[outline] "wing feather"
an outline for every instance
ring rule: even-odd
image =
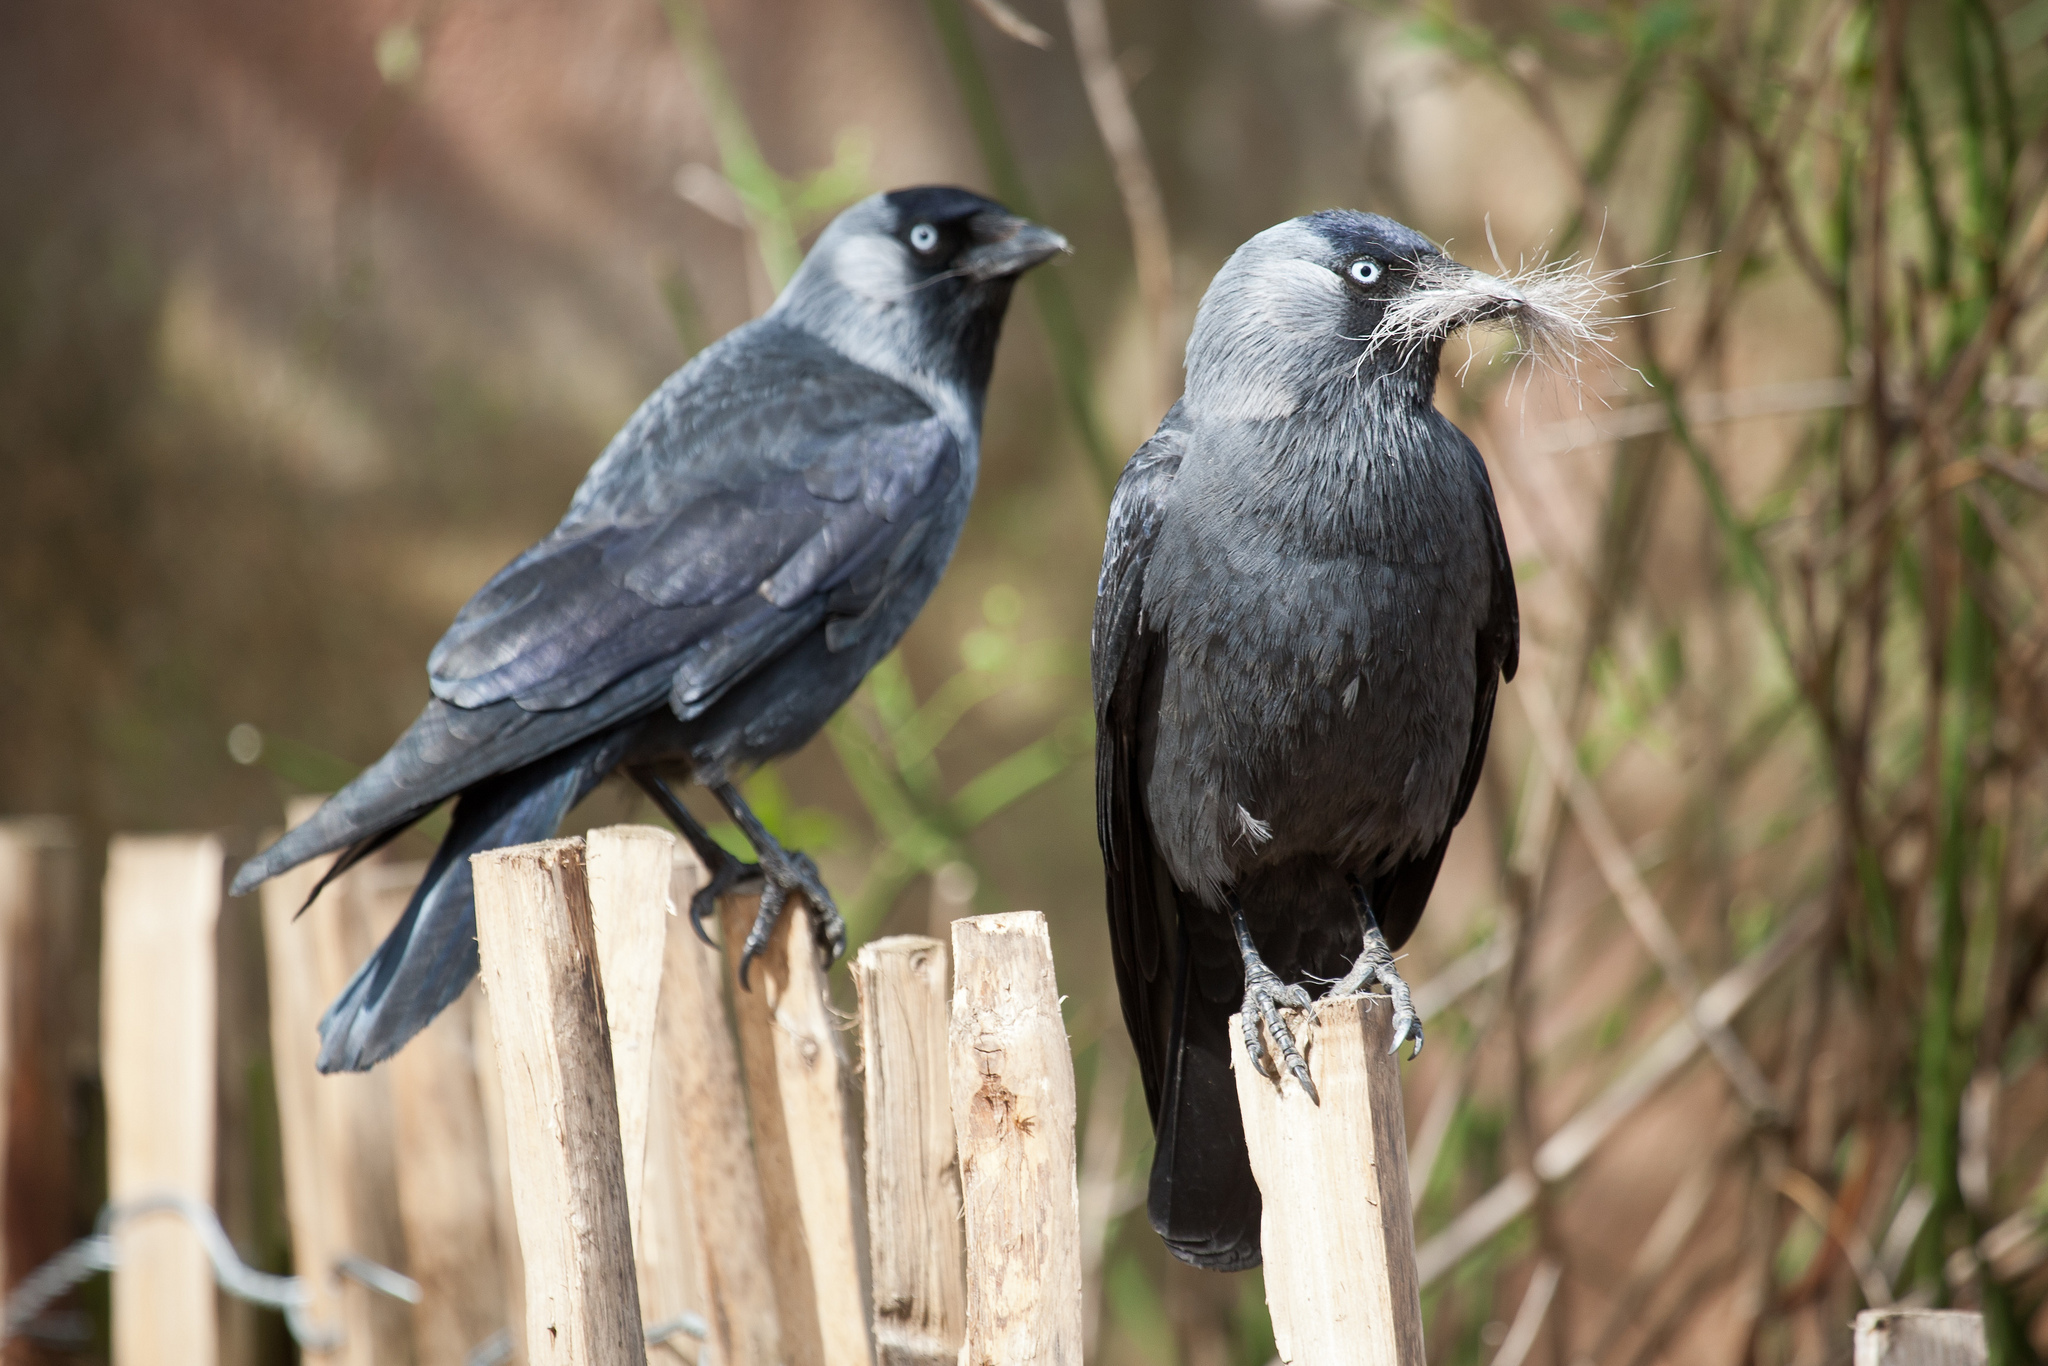
[[[1178,403],[1122,472],[1112,504],[1091,640],[1097,731],[1097,833],[1103,853],[1114,966],[1127,1027],[1136,1049],[1148,1102],[1156,1119],[1165,1083],[1172,1028],[1175,910],[1170,882],[1153,849],[1140,757],[1149,687],[1162,656],[1160,638],[1146,625],[1142,608],[1145,571],[1184,452],[1187,433]]]

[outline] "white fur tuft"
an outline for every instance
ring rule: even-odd
[[[1413,288],[1391,302],[1368,340],[1368,349],[1391,348],[1405,356],[1465,325],[1493,320],[1507,326],[1516,336],[1515,357],[1529,359],[1537,365],[1575,375],[1580,352],[1590,348],[1604,352],[1614,333],[1601,314],[1612,294],[1607,285],[1621,272],[1595,273],[1591,261],[1574,258],[1536,265],[1499,278],[1476,272],[1445,256],[1423,262]]]

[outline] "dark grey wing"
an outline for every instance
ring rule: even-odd
[[[926,534],[929,516],[955,489],[963,474],[959,445],[943,421],[928,413],[918,420],[811,435],[788,459],[751,484],[712,491],[664,515],[632,523],[562,529],[502,570],[463,610],[428,660],[435,696],[468,709],[510,700],[530,711],[580,707],[629,674],[661,660],[673,661],[675,710],[686,721],[703,712],[731,687],[815,628],[860,618],[888,589],[892,567]]]
[[[819,347],[741,352],[744,374],[678,387],[688,369],[646,404],[594,470],[561,527],[494,577],[464,608],[429,660],[433,699],[397,744],[317,813],[239,871],[235,886],[244,889],[318,854],[368,843],[483,778],[511,770],[660,707],[664,696],[688,720],[813,631],[823,630],[829,647],[852,642],[963,477],[963,455],[951,431],[914,394]]]
[[[1115,973],[1127,1027],[1137,1054],[1148,1103],[1156,1118],[1167,1068],[1173,1023],[1178,927],[1172,883],[1154,851],[1140,757],[1143,736],[1156,706],[1156,672],[1163,659],[1163,640],[1145,622],[1142,607],[1145,570],[1164,515],[1164,499],[1178,473],[1188,435],[1177,403],[1153,437],[1126,464],[1113,497],[1092,631],[1091,652],[1096,721],[1098,836],[1105,864],[1107,906]]]
[[[1467,748],[1448,825],[1426,854],[1398,865],[1375,880],[1372,890],[1375,911],[1391,948],[1401,948],[1419,922],[1437,876],[1452,833],[1469,808],[1484,766],[1499,683],[1514,678],[1519,662],[1519,608],[1514,573],[1483,458],[1461,432],[1469,469],[1483,498],[1489,528],[1492,559],[1490,611],[1479,633],[1475,653],[1475,697]]]

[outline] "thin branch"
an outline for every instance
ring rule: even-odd
[[[1797,206],[1788,185],[1780,153],[1735,100],[1717,71],[1707,62],[1694,63],[1694,76],[1722,119],[1738,130],[1756,163],[1765,192],[1776,207],[1787,245],[1795,260],[1824,299],[1832,303],[1840,299],[1843,287],[1818,256],[1799,218]]]
[[[1700,1036],[1689,1019],[1674,1022],[1620,1075],[1540,1146],[1534,1156],[1533,1171],[1515,1171],[1484,1193],[1417,1251],[1418,1283],[1425,1289],[1531,1208],[1543,1183],[1555,1183],[1570,1177],[1617,1128],[1678,1073],[1700,1050]],[[1719,978],[1700,995],[1700,1009],[1708,1024],[1725,1026],[1825,924],[1824,909],[1810,905],[1765,945]]]
[[[1117,187],[1131,232],[1137,279],[1150,327],[1155,379],[1160,387],[1153,405],[1162,412],[1176,386],[1172,331],[1173,287],[1171,243],[1163,199],[1114,52],[1103,0],[1066,0],[1077,60],[1091,111],[1113,167]]]
[[[1729,1078],[1754,1120],[1763,1122],[1776,1114],[1776,1102],[1766,1078],[1725,1024],[1711,1024],[1703,1013],[1697,976],[1665,914],[1643,880],[1598,795],[1578,765],[1548,691],[1540,677],[1531,676],[1514,690],[1524,705],[1537,746],[1572,811],[1599,868],[1633,928],[1684,1005],[1687,1018]]]
[[[1053,40],[1050,35],[1019,14],[1002,0],[970,0],[974,6],[991,25],[1012,39],[1041,50],[1050,49]]]

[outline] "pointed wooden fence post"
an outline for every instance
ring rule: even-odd
[[[780,1366],[787,1361],[761,1179],[752,1147],[740,1059],[727,1013],[722,952],[702,941],[680,914],[667,935],[657,1031],[657,1104],[666,1113],[650,1117],[650,1126],[663,1125],[676,1164],[672,1172],[690,1247],[676,1250],[677,1261],[688,1256],[695,1266],[697,1298],[708,1322],[707,1358],[722,1366]],[[677,847],[670,894],[681,912],[709,876],[689,848]],[[663,1314],[677,1307],[673,1301],[649,1312]],[[813,1302],[806,1285],[802,1303]]]
[[[17,1279],[63,1249],[74,1237],[74,1205],[84,1145],[80,1047],[97,1037],[87,993],[78,990],[81,974],[92,969],[85,956],[88,926],[78,908],[78,851],[72,823],[55,817],[26,817],[0,821],[0,923],[6,934],[0,990],[4,990],[9,1082],[4,1135],[5,1188],[0,1197],[8,1279]]]
[[[106,1096],[109,1200],[115,1204],[166,1194],[211,1206],[214,1197],[216,997],[215,927],[223,891],[224,856],[220,842],[211,836],[116,837],[110,847],[105,884],[102,998],[102,1071]],[[116,1366],[171,1366],[215,1360],[219,1346],[216,1295],[211,1264],[196,1232],[175,1215],[155,1214],[116,1225],[113,1283],[113,1359]]]
[[[526,1279],[526,1349],[533,1366],[645,1366],[646,1352],[636,1282],[615,1086],[582,839],[565,839],[479,853],[472,861],[482,979],[490,1005],[506,1120],[509,1167]]]
[[[847,1065],[805,905],[794,897],[750,974],[751,990],[737,989],[733,1000],[742,1057],[745,1063],[771,1251],[775,1259],[784,1348],[793,1366],[872,1366],[862,1185]],[[722,941],[728,963],[736,969],[738,954],[758,908],[758,897],[729,897],[720,905]]]
[[[365,861],[328,885],[309,908],[305,903],[333,861],[323,857],[264,883],[261,899],[269,989],[271,1047],[294,1266],[310,1293],[305,1317],[332,1338],[306,1347],[307,1357],[326,1366],[364,1366],[411,1351],[411,1325],[407,1308],[340,1274],[343,1259],[357,1256],[395,1269],[406,1261],[395,1161],[391,1070],[322,1076],[317,1070],[319,1018],[403,909],[378,896],[372,881],[385,871],[380,860]],[[289,825],[308,820],[324,799],[315,796],[296,798],[286,807]]]
[[[1854,1324],[1853,1366],[1983,1366],[1989,1356],[1983,1316],[1977,1311],[1889,1308],[1859,1312]]]
[[[923,936],[899,936],[871,942],[858,952],[852,968],[860,1003],[867,1144],[866,1168],[876,1345],[880,1366],[953,1366],[964,1342],[966,1297],[959,1161],[948,1082],[948,958],[944,944]]]
[[[1264,1205],[1261,1233],[1267,1297],[1280,1358],[1288,1366],[1317,1366],[1340,1361],[1366,1366],[1425,1366],[1398,1060],[1391,1052],[1391,1009],[1382,997],[1355,996],[1321,1002],[1310,1012],[1289,1012],[1288,1018],[1321,1099],[1317,1105],[1285,1070],[1277,1082],[1260,1073],[1239,1045],[1232,1054],[1247,1143]],[[1229,1038],[1243,1037],[1233,1016]]]
[[[968,1281],[965,1362],[998,1366],[1081,1366],[1083,1297],[1075,1139],[1076,1103],[1071,1052],[1062,1018],[1045,918],[1037,911],[961,918],[952,924],[956,981],[950,1025],[950,1084],[962,1175]]]
[[[510,1326],[503,1242],[500,1234],[481,1072],[490,1055],[477,1041],[479,991],[473,986],[389,1060],[397,1203],[407,1251],[407,1272],[420,1286],[421,1300],[411,1313],[415,1361],[422,1364],[465,1361],[479,1344]],[[425,868],[417,863],[379,865],[363,893],[375,903],[369,919],[380,923],[401,913]]]

